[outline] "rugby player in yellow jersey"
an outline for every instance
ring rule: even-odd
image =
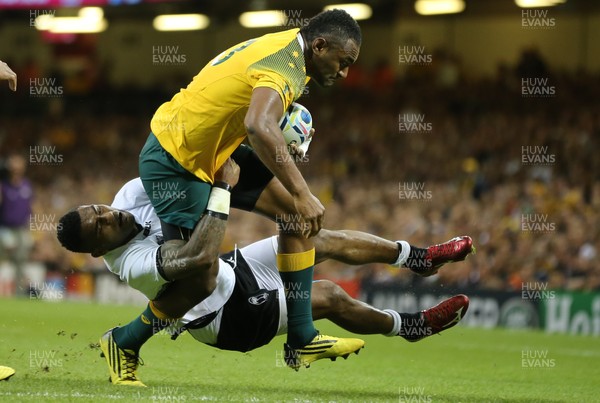
[[[279,226],[278,268],[286,289],[286,302],[288,314],[288,335],[285,347],[287,365],[297,369],[310,358],[325,351],[335,351],[335,356],[345,356],[362,348],[365,342],[358,339],[342,339],[318,334],[313,323],[310,300],[315,254],[312,237],[322,228],[324,207],[311,191],[291,158],[277,158],[277,154],[287,149],[278,123],[287,107],[300,97],[309,79],[322,86],[330,86],[337,80],[347,76],[349,66],[355,62],[359,54],[361,39],[360,27],[349,14],[341,10],[321,12],[301,28],[265,35],[236,45],[217,56],[196,75],[191,83],[158,108],[151,122],[151,132],[140,154],[139,169],[143,185],[160,220],[165,241],[177,239],[187,240],[203,214],[226,219],[229,208],[229,186],[214,180],[215,173],[230,156],[240,165],[240,180],[231,193],[231,206],[264,215],[284,224]],[[159,311],[152,303],[135,321],[111,331],[116,348],[136,352],[142,344],[160,329],[154,323],[170,323],[163,318],[178,318],[202,300],[182,296],[180,307],[169,312]],[[189,281],[189,294],[194,295],[194,281]],[[247,138],[253,149],[240,144]],[[219,189],[223,191],[223,202],[217,197]],[[161,276],[168,281],[173,280],[162,272]]]

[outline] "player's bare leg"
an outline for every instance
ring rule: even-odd
[[[393,330],[394,320],[390,315],[363,302],[352,298],[338,285],[327,280],[321,280],[313,282],[313,293],[312,304],[313,318],[316,320],[323,319],[327,319],[348,331],[358,334],[385,334],[389,333]]]
[[[419,248],[409,244],[405,241],[392,241],[370,234],[358,231],[346,230],[330,230],[322,229],[314,240],[317,253],[316,259],[317,263],[330,258],[351,265],[359,265],[371,263],[385,263],[399,267],[403,266],[424,277],[434,274],[446,263],[462,261],[470,254],[476,251],[469,236],[456,237],[444,243],[430,246],[426,248]]]
[[[364,232],[348,230],[330,230],[322,229],[313,239],[316,250],[316,262],[318,263],[326,259],[331,259],[354,265],[373,263],[383,263],[393,265],[397,267],[405,267],[422,276],[429,276],[436,273],[446,263],[464,260],[470,254],[475,252],[471,238],[467,236],[457,237],[444,243],[423,248],[416,247],[405,241],[392,241]],[[275,220],[283,215],[292,215],[296,213],[289,208],[293,205],[293,199],[278,180],[274,178],[263,191],[255,206],[255,212]]]
[[[340,287],[331,281],[323,280],[313,283],[313,294],[312,303],[314,320],[327,319],[347,330],[359,334],[382,334],[388,336],[400,336],[411,342],[417,341],[455,326],[464,316],[468,308],[469,300],[465,295],[458,295],[445,300],[434,307],[415,313],[401,313],[388,309],[382,311],[363,302],[352,298]]]
[[[316,259],[317,263],[330,259],[336,260],[351,265],[359,265],[371,263],[380,263],[393,264],[398,259],[399,253],[399,245],[395,242],[373,235],[359,231],[343,230],[334,230],[322,229],[314,239],[316,251]]]

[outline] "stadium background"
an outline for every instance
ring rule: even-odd
[[[327,228],[364,230],[391,239],[405,239],[416,245],[439,243],[456,235],[471,234],[479,251],[465,262],[447,266],[437,277],[424,280],[379,264],[356,269],[333,263],[320,265],[317,275],[339,280],[349,291],[378,305],[417,309],[457,289],[473,297],[466,325],[479,326],[543,327],[551,331],[600,334],[599,205],[598,164],[593,156],[598,149],[600,70],[600,4],[594,1],[572,0],[539,9],[521,9],[510,0],[466,1],[465,11],[455,15],[418,16],[411,1],[372,1],[373,17],[360,22],[364,39],[359,60],[347,80],[326,91],[310,84],[301,101],[312,111],[317,133],[307,160],[300,166],[316,195],[325,203]],[[0,57],[19,74],[18,92],[0,91],[0,157],[19,152],[27,161],[27,176],[34,184],[33,212],[27,225],[34,242],[27,266],[30,287],[25,298],[140,303],[140,296],[117,283],[98,259],[65,252],[54,239],[58,217],[78,204],[108,203],[123,183],[137,175],[137,156],[149,130],[149,121],[155,109],[191,80],[206,62],[230,45],[271,31],[297,26],[329,3],[315,0],[278,2],[176,1],[102,7],[109,26],[103,33],[88,35],[53,35],[40,33],[31,22],[46,9],[57,15],[74,15],[78,10],[14,5],[19,2],[0,1]],[[233,213],[224,247],[224,251],[275,233],[275,224],[247,213]],[[158,33],[151,25],[155,15],[202,11],[212,19],[207,30]],[[237,15],[252,8],[275,9],[291,17],[291,22],[271,28],[242,28]],[[0,269],[0,296],[14,296],[12,263],[4,260]]]

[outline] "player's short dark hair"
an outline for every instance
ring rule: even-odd
[[[82,224],[81,217],[77,209],[73,209],[60,218],[57,228],[57,237],[62,246],[71,252],[85,253],[90,252],[83,249],[82,234],[81,228]]]
[[[360,46],[362,39],[361,30],[358,24],[346,11],[339,9],[334,9],[322,12],[311,18],[305,26],[301,27],[300,30],[306,40],[310,43],[317,37],[335,38],[339,43],[343,45],[350,39],[354,40]]]

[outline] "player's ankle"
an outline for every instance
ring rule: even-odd
[[[406,267],[412,270],[416,270],[420,269],[429,268],[426,260],[427,249],[419,248],[415,247],[411,245],[410,252],[405,264]]]
[[[423,314],[419,312],[420,313],[399,313],[402,320],[402,325],[398,334],[406,340],[411,341],[418,339],[422,337],[423,330],[425,326]]]
[[[288,328],[288,335],[286,343],[293,349],[297,349],[302,348],[311,343],[315,337],[319,334],[317,330],[312,326],[307,325],[302,328],[295,328],[293,332],[289,332]]]

